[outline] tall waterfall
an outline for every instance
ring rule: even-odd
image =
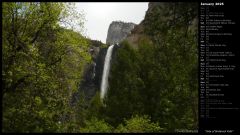
[[[111,62],[110,64],[112,52],[114,45],[112,45],[110,46],[109,47],[107,51],[107,53],[105,57],[104,66],[102,78],[101,83],[101,90],[100,88],[101,92],[100,95],[101,99],[103,99],[106,93],[108,86],[108,79],[110,67]]]

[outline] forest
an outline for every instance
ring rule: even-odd
[[[79,91],[85,67],[93,61],[89,50],[91,45],[91,40],[83,35],[84,14],[77,12],[72,3],[29,2],[2,2],[2,132],[17,132],[30,133],[34,132],[69,133],[122,133],[177,132],[177,130],[198,130],[198,50],[197,25],[196,20],[198,13],[197,3],[167,3],[154,6],[151,10],[147,12],[142,22],[143,28],[142,36],[137,43],[137,48],[133,47],[132,43],[127,40],[122,41],[119,48],[114,55],[112,60],[109,78],[109,87],[106,97],[102,100],[100,97],[100,90],[97,90],[94,96],[89,100],[86,99],[84,93],[79,93],[79,99],[75,105],[71,105],[72,95],[77,91]],[[110,45],[103,44],[101,48],[106,48]]]

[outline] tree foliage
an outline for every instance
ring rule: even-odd
[[[90,56],[87,52],[88,44],[85,38],[80,34],[71,30],[68,30],[60,26],[60,21],[64,19],[69,12],[71,11],[68,4],[60,3],[23,3],[17,2],[15,3],[3,3],[3,10],[2,27],[3,37],[2,41],[3,57],[2,61],[3,107],[3,132],[52,132],[61,131],[63,124],[66,128],[73,120],[73,114],[74,110],[69,106],[69,101],[73,92],[77,90],[81,77],[83,66],[91,60]],[[79,18],[73,18],[77,21]]]
[[[141,116],[135,115],[137,116],[135,116],[128,120],[125,120],[124,126],[123,124],[121,124],[119,125],[115,131],[115,132],[120,133],[146,133],[157,132],[161,132],[164,130],[157,124],[159,123],[152,123],[148,116],[147,115]]]
[[[112,127],[107,123],[103,120],[99,120],[95,117],[94,117],[89,120],[91,121],[87,121],[86,124],[85,128],[82,128],[81,127],[80,132],[85,133],[103,133],[112,132]]]
[[[137,49],[133,49],[132,45],[125,41],[120,44],[120,48],[113,54],[109,79],[109,88],[106,97],[103,101],[100,99],[99,92],[89,101],[85,100],[84,94],[80,92],[79,99],[76,104],[72,105],[70,103],[73,93],[79,91],[79,87],[82,77],[84,67],[93,61],[89,52],[89,44],[102,48],[107,47],[96,41],[90,41],[84,37],[78,32],[83,32],[84,15],[77,13],[72,4],[60,3],[38,3],[40,2],[24,3],[16,2],[14,3],[3,3],[2,14],[2,47],[3,51],[2,66],[3,125],[2,132],[75,132],[113,132],[122,133],[131,132],[135,133],[150,132],[172,132],[178,129],[197,129],[198,118],[198,95],[197,91],[198,87],[197,70],[198,65],[197,60],[197,26],[194,22],[197,16],[196,3],[163,3],[154,7],[147,14],[143,22],[144,28],[143,36],[147,38],[140,39]]]
[[[136,115],[136,116],[131,117],[130,119],[124,120],[124,123],[119,124],[117,127],[117,128],[112,127],[112,126],[103,120],[100,120],[95,117],[93,117],[88,121],[87,121],[85,126],[80,129],[80,132],[83,133],[110,133],[108,132],[115,133],[146,133],[157,132],[161,132],[164,130],[157,124],[159,123],[152,123],[148,116],[147,115],[141,116]]]
[[[127,41],[121,43],[121,48],[117,50],[116,58],[112,64],[109,80],[109,88],[107,97],[104,101],[106,105],[105,113],[107,122],[111,123],[115,127],[123,122],[124,118],[128,119],[137,114],[140,115],[147,115],[151,117],[151,121],[155,122],[159,122],[161,128],[168,132],[173,132],[177,129],[197,129],[198,105],[198,87],[197,70],[198,65],[197,60],[197,25],[192,23],[197,14],[196,10],[192,8],[196,6],[196,3],[187,4],[179,3],[167,3],[166,5],[154,7],[146,16],[144,21],[145,32],[146,38],[141,40],[138,45],[138,49],[133,49]]]

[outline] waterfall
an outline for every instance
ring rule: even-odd
[[[103,99],[106,93],[108,86],[108,79],[110,67],[111,62],[110,64],[112,52],[114,45],[110,45],[108,49],[105,57],[104,66],[102,77],[101,84],[101,90],[100,88],[101,92],[100,95],[101,99]]]

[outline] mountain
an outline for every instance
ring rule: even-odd
[[[82,91],[84,94],[86,99],[90,100],[96,93],[96,91],[100,90],[100,87],[102,78],[102,74],[104,65],[105,56],[108,48],[102,42],[95,40],[88,39],[89,46],[89,50],[88,51],[91,56],[92,60],[92,62],[88,64],[84,67],[83,77],[79,86],[79,91],[73,94],[73,98],[71,103],[74,104],[79,100],[80,94]],[[131,30],[136,26],[136,24],[128,22],[128,23],[120,21],[113,21],[109,26],[108,30],[106,43],[109,45],[110,44],[120,43],[122,41],[130,34],[131,34]],[[114,60],[116,56],[115,53],[119,47],[120,46],[114,46],[112,59]]]
[[[179,27],[184,27],[181,25],[187,26],[187,32],[193,32],[197,31],[198,20],[197,11],[197,4],[195,3],[173,2],[149,2],[148,6],[148,10],[147,10],[145,15],[144,20],[142,20],[140,24],[136,25],[129,35],[125,38],[130,44],[133,48],[137,48],[139,43],[143,40],[148,39],[150,42],[162,39],[161,38],[161,36],[166,35],[166,31],[171,28],[176,26]]]
[[[108,29],[108,32],[106,42],[108,44],[120,43],[122,40],[126,38],[128,34],[130,34],[132,29],[134,28],[136,24],[132,23],[127,23],[120,21],[113,21],[110,25]]]
[[[83,132],[115,132],[119,133],[126,132],[175,132],[182,129],[196,132],[198,128],[198,47],[197,28],[198,3],[184,3],[178,2],[162,3],[150,2],[144,19],[139,25],[117,21],[112,22],[108,29],[107,45],[95,40],[88,39],[73,29],[67,29],[59,25],[58,21],[63,21],[67,24],[74,20],[81,23],[82,15],[78,15],[71,6],[63,3],[17,3],[3,3],[2,34],[3,61],[2,68],[3,125],[2,132],[68,132],[72,133]],[[105,97],[102,101],[99,94],[105,58],[107,53],[111,52],[111,63],[106,62],[110,69],[108,77],[108,89]],[[108,44],[120,43],[112,48]]]
[[[159,132],[176,132],[176,129],[181,129],[196,130],[198,126],[198,44],[197,20],[198,14],[198,3],[168,2],[170,3],[162,2],[150,2],[144,19],[140,24],[135,26],[124,42],[119,43],[120,48],[117,51],[113,60],[109,77],[109,85],[108,92],[104,101],[105,105],[104,112],[105,120],[112,125],[116,127],[126,119],[129,119],[135,115],[146,115],[151,117],[151,121],[158,122],[162,130]]]

